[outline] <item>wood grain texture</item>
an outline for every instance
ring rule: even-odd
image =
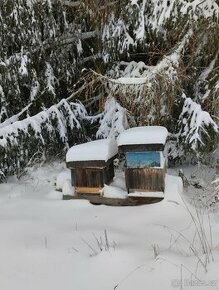
[[[101,168],[109,166],[117,156],[118,155],[115,155],[107,161],[101,160],[94,160],[80,161],[76,161],[68,162],[66,163],[67,167],[68,168],[72,169],[77,168],[98,168],[96,167]]]
[[[128,190],[128,192],[141,191],[164,191],[165,183],[165,171],[164,169],[146,168],[125,168],[125,172],[126,186]]]
[[[119,146],[119,153],[132,152],[138,152],[155,151],[164,151],[164,145],[162,144],[135,144],[131,145],[123,145]]]
[[[108,184],[113,180],[114,174],[114,166],[113,162],[114,158],[111,158],[108,162],[104,162],[104,167],[99,167],[96,165],[95,167],[91,167],[86,163],[88,162],[83,162],[83,166],[80,167],[78,163],[74,168],[71,168],[71,180],[72,186],[76,187],[85,188],[103,188],[104,184]],[[86,192],[89,193],[88,189]]]
[[[114,198],[109,198],[100,196],[88,195],[87,195],[83,194],[85,195],[75,196],[71,196],[67,195],[63,196],[63,200],[79,200],[79,199],[83,200],[87,200],[91,203],[97,205],[104,204],[102,205],[115,206],[133,206],[150,204],[159,202],[163,200],[163,198],[145,197],[127,197],[126,199]]]
[[[75,191],[76,195],[81,196],[86,195],[84,196],[91,195],[100,195],[102,188],[98,187],[75,187]]]

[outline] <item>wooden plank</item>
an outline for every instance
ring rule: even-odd
[[[79,161],[75,161],[67,162],[66,164],[68,168],[84,167],[89,168],[103,168],[110,165],[116,157],[118,155],[115,155],[107,161],[101,160],[93,160]]]
[[[106,167],[106,162],[102,160],[89,160],[87,161],[77,161],[67,162],[66,164],[68,168],[102,168]]]
[[[71,184],[74,188],[75,184],[75,169],[71,169]]]
[[[165,172],[163,169],[147,168],[125,168],[125,172],[126,186],[129,192],[133,192],[137,189],[138,189],[142,191],[164,191],[165,181]]]
[[[75,187],[75,193],[80,197],[84,195],[86,196],[89,195],[100,195],[102,188],[98,187]]]
[[[115,198],[110,198],[99,196],[88,195],[78,196],[71,196],[65,195],[64,197],[63,195],[63,200],[87,200],[91,202],[93,204],[97,204],[97,205],[101,204],[111,206],[135,206],[140,205],[151,204],[159,202],[163,200],[163,198],[145,197],[129,197],[125,199]]]
[[[110,184],[108,183],[112,182],[114,175],[115,175],[114,170],[114,165],[112,161],[106,168],[104,168],[103,172],[103,176],[104,184]]]
[[[71,167],[71,182],[72,186],[83,188],[88,188],[84,191],[88,193],[89,193],[89,188],[103,188],[104,184],[108,184],[113,180],[114,174],[114,169],[113,158],[112,158],[108,161],[110,162],[105,163],[105,167],[87,167],[87,162],[76,162],[77,166],[76,167],[74,162],[67,165]],[[89,165],[95,165],[92,163],[88,162]],[[84,166],[79,166],[79,165],[83,165]],[[75,166],[74,168],[71,166]]]
[[[119,146],[119,153],[132,152],[134,151],[135,152],[153,151],[164,151],[164,144],[135,144],[131,145],[123,145]]]
[[[97,168],[75,168],[74,171],[74,183],[75,187],[97,187],[101,188],[104,186],[103,173],[103,169]]]
[[[142,188],[133,188],[132,191],[135,192],[151,192],[155,193],[156,192],[165,192],[163,191],[153,191]]]

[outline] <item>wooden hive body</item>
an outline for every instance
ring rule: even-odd
[[[96,195],[101,193],[104,184],[109,184],[113,180],[114,174],[114,167],[113,163],[114,157],[113,157],[106,162],[101,160],[87,161],[81,161],[71,162],[67,163],[67,167],[71,169],[71,174],[72,186],[74,186],[76,194],[92,194]]]
[[[71,176],[72,184],[75,188],[75,193],[81,195],[87,194],[96,195],[100,194],[105,184],[109,184],[113,180],[114,174],[114,166],[113,162],[117,154],[118,150],[116,143],[114,139],[106,139],[100,140],[93,141],[78,145],[73,146],[68,152],[66,158],[67,163],[67,167],[71,169]]]
[[[127,130],[125,138],[121,137],[119,141],[119,153],[124,156],[125,160],[125,172],[126,186],[129,193],[136,192],[164,192],[165,186],[166,161],[163,154],[166,138],[162,137],[161,141],[159,140],[159,136],[153,136],[150,140],[150,136],[144,138],[140,135],[139,140],[133,137],[133,141],[127,137],[129,132]],[[137,127],[136,130],[143,134],[147,134],[147,127],[139,127],[142,129],[142,133]],[[135,136],[135,127],[129,130]],[[166,128],[154,126],[157,128],[162,128],[161,133],[165,132]],[[151,143],[147,143],[143,144],[142,142],[147,141]],[[153,126],[150,126],[151,131],[153,131]],[[152,143],[154,139],[157,143]],[[157,130],[157,134],[159,134],[159,130]],[[135,144],[130,144],[133,142]]]

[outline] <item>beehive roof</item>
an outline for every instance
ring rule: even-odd
[[[118,146],[126,145],[147,144],[165,144],[168,134],[168,132],[166,128],[161,126],[143,126],[141,127],[136,127],[126,130],[119,136],[118,141]]]
[[[74,146],[69,149],[66,156],[66,162],[81,161],[88,161],[95,160],[93,161],[100,160],[107,161],[119,152],[115,140],[110,138],[111,139],[105,139],[97,140],[77,145]]]

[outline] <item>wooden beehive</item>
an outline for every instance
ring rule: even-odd
[[[100,194],[105,184],[109,184],[113,180],[114,174],[114,166],[113,162],[116,156],[118,151],[117,146],[114,140],[110,139],[105,139],[103,140],[98,140],[74,146],[71,148],[69,150],[66,157],[67,167],[71,169],[71,176],[72,184],[75,188],[75,193],[79,195],[87,194],[96,195]]]
[[[164,192],[165,184],[166,161],[163,153],[168,133],[165,127],[158,126],[147,126],[143,127],[132,128],[125,131],[120,135],[118,142],[119,152],[125,156],[125,172],[126,186],[129,193],[136,192]]]

